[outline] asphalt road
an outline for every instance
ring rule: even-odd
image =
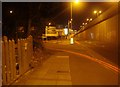
[[[78,42],[85,45],[84,46],[89,48],[96,52],[104,57],[117,65],[118,65],[118,49],[117,45],[113,45],[111,44],[108,45],[108,44],[99,43],[97,42],[98,43],[94,42],[90,41],[92,42],[88,41],[82,41]]]
[[[73,86],[74,85],[118,85],[118,70],[116,70],[117,67],[112,63],[108,61],[100,56],[95,54],[94,56],[94,52],[90,53],[89,49],[87,49],[81,45],[76,44],[70,45],[69,42],[65,41],[58,41],[60,42],[54,41],[50,41],[46,43],[44,43],[44,45],[46,49],[46,50],[48,49],[52,50],[50,51],[52,55],[57,55],[55,54],[59,51],[59,54],[57,54],[59,56],[63,55],[68,56],[69,56],[69,62],[71,77]],[[101,62],[97,61],[99,60],[103,61]]]

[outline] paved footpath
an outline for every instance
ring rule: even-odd
[[[70,85],[72,84],[71,79],[70,73],[69,62],[69,56],[54,56],[56,55],[52,56],[48,59],[46,60],[42,66],[37,67],[34,69],[25,74],[25,76],[21,78],[12,85]]]

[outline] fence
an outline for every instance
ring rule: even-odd
[[[8,85],[15,81],[18,77],[22,75],[30,69],[30,65],[32,61],[33,53],[33,40],[32,36],[27,37],[29,38],[23,39],[18,39],[18,41],[16,45],[14,40],[8,40],[6,36],[3,37],[2,46],[2,84],[4,85]]]

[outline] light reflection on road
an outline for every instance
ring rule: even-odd
[[[117,67],[104,61],[98,59],[87,55],[75,52],[67,50],[59,49],[47,48],[53,50],[61,51],[74,54],[80,56],[84,57],[85,58],[93,61],[99,63],[99,64],[104,66],[104,67],[109,69],[115,71],[116,73],[120,73],[119,70],[120,72],[120,69]]]

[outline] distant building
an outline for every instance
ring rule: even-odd
[[[44,33],[42,37],[46,38],[44,37],[48,38],[49,37],[56,37],[56,38],[60,36],[62,37],[63,35],[63,37],[67,35],[68,34],[68,30],[67,32],[64,30],[67,30],[67,28],[63,28],[63,26],[56,26],[58,27],[52,26],[46,26],[45,31],[45,35]]]
[[[56,29],[56,27],[54,26],[46,26],[45,31],[45,36],[48,37],[57,37],[58,35]]]

